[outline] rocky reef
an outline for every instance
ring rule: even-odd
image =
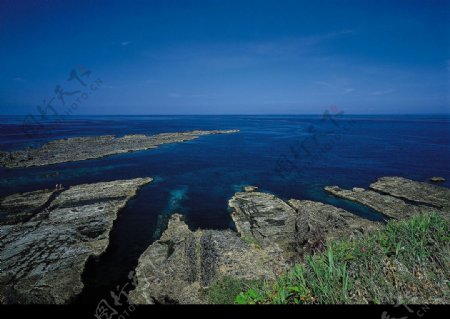
[[[334,196],[353,201],[365,205],[390,218],[401,219],[407,218],[417,214],[433,211],[441,214],[446,218],[450,218],[450,190],[446,188],[422,182],[415,181],[400,177],[382,177],[370,185],[370,189],[356,188],[349,190],[342,189],[337,186],[328,186],[324,189]]]
[[[381,192],[419,204],[426,204],[430,206],[446,209],[446,210],[450,209],[450,190],[447,188],[429,184],[424,182],[419,182],[400,177],[382,177],[374,183],[370,185],[371,189]]]
[[[110,231],[120,209],[124,207],[128,200],[134,196],[140,187],[150,182],[152,178],[138,178],[134,179],[73,186],[66,190],[56,193],[50,190],[46,190],[8,196],[1,201],[0,207],[2,211],[3,223],[0,227],[0,304],[18,303],[61,304],[69,302],[75,296],[80,293],[83,287],[81,276],[88,258],[99,256],[108,247]]]
[[[213,134],[227,134],[240,132],[237,130],[217,130],[205,131],[195,130],[181,133],[163,133],[151,136],[143,135],[128,135],[118,138],[112,135],[102,136],[98,136],[78,137],[52,141],[39,148],[28,148],[30,149],[11,152],[0,152],[0,166],[10,168],[41,166],[53,164],[99,158],[116,154],[139,151],[157,148],[160,144],[177,143],[196,139],[201,136]]]

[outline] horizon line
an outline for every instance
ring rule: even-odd
[[[320,113],[232,113],[206,114],[202,113],[186,114],[86,114],[54,115],[46,115],[46,117],[63,117],[90,116],[303,116],[308,115],[312,116],[319,115],[323,115],[325,111]],[[376,116],[409,115],[450,115],[450,112],[446,113],[349,113],[329,112],[332,114],[339,115],[337,114],[346,115],[369,116]],[[39,117],[39,114],[34,114],[30,112],[25,114],[0,114],[0,116],[34,116]]]

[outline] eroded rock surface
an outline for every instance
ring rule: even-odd
[[[155,303],[206,303],[207,301],[201,291],[225,276],[250,279],[270,278],[295,262],[301,262],[304,254],[323,249],[326,242],[343,238],[353,237],[380,229],[384,224],[362,218],[342,209],[316,201],[292,199],[287,202],[273,195],[257,191],[253,188],[244,188],[245,192],[237,192],[229,201],[229,206],[232,210],[232,218],[236,226],[237,233],[230,231],[199,230],[191,232],[180,215],[173,215],[167,229],[159,240],[150,246],[141,257],[136,271],[138,280],[138,287],[130,293],[131,302],[140,304]],[[402,219],[420,213],[438,210],[442,213],[446,212],[444,208],[439,210],[436,205],[445,206],[445,198],[447,191],[435,188],[429,189],[427,185],[410,181],[403,183],[395,182],[395,187],[388,188],[393,182],[387,179],[382,189],[416,200],[417,205],[405,200],[372,190],[357,188],[350,190],[344,190],[338,187],[327,187],[326,190],[334,195],[366,205],[388,216]],[[425,188],[434,195],[424,193]],[[434,205],[419,205],[418,202]],[[435,198],[442,195],[439,199],[436,204]]]
[[[323,244],[326,240],[343,236],[349,236],[355,233],[361,233],[375,229],[379,226],[379,223],[371,222],[346,211],[323,203],[305,200],[298,200],[292,199],[286,202],[273,195],[259,192],[240,192],[235,194],[229,202],[229,207],[233,208],[232,218],[240,235],[244,238],[252,238],[264,247],[278,245],[283,251],[285,256],[288,260],[300,258],[304,252],[313,249],[315,245]]]
[[[273,195],[252,190],[251,192],[237,192],[229,202],[229,206],[233,209],[232,217],[239,233],[228,230],[204,230],[190,231],[180,215],[176,214],[171,217],[168,227],[159,240],[154,243],[141,255],[136,271],[138,287],[130,293],[130,302],[139,304],[166,303],[198,304],[209,302],[202,291],[221,278],[230,277],[245,279],[272,279],[290,266],[292,262],[300,260],[303,253],[317,248],[319,242],[322,246],[326,240],[359,234],[380,228],[381,224],[363,219],[344,210],[318,202],[293,200],[286,202]]]
[[[374,183],[370,185],[371,189],[411,201],[431,205],[440,208],[450,209],[450,189],[422,182],[419,182],[400,177],[382,177]]]
[[[61,304],[66,303],[81,292],[83,285],[81,277],[85,264],[89,257],[99,256],[106,248],[109,242],[109,233],[120,209],[134,196],[140,187],[150,182],[152,178],[139,178],[130,180],[123,180],[74,186],[58,195],[49,206],[25,222],[17,224],[0,226],[0,303],[40,303]],[[35,206],[39,206],[44,200],[46,196],[36,196],[38,199]],[[23,194],[14,196],[21,198],[31,197]]]
[[[377,230],[383,227],[381,223],[367,220],[340,208],[319,202],[307,200],[302,200],[290,199],[289,204],[297,211],[297,217],[295,223],[297,250],[300,254],[311,252],[318,245],[322,245],[328,241],[343,238],[353,238],[359,235]]]
[[[429,209],[427,207],[419,207],[414,205],[410,205],[401,199],[386,195],[373,191],[360,188],[354,188],[350,190],[343,189],[337,186],[328,186],[324,188],[329,193],[340,198],[353,201],[369,207],[378,212],[388,217],[398,219],[404,219]]]
[[[353,201],[369,207],[386,216],[397,219],[404,219],[422,213],[437,212],[448,218],[450,205],[450,190],[446,188],[398,177],[382,177],[376,182],[370,185],[371,190],[366,190],[362,188],[354,188],[350,190],[343,189],[337,186],[328,186],[324,189],[334,196]]]
[[[140,304],[166,303],[199,304],[208,303],[203,289],[207,288],[220,278],[227,276],[245,279],[268,278],[274,278],[275,271],[280,270],[286,265],[279,249],[275,248],[267,249],[258,247],[241,239],[235,232],[228,230],[221,231],[215,230],[198,230],[194,232],[189,230],[181,215],[175,213],[169,221],[168,227],[159,240],[155,242],[141,255],[136,271],[138,287],[129,294],[130,302]]]
[[[156,148],[160,145],[165,144],[182,142],[192,140],[204,135],[217,134],[226,134],[239,132],[239,130],[222,130],[202,131],[197,130],[193,131],[178,133],[163,133],[151,136],[135,134],[136,135],[128,135],[118,138],[112,135],[104,136],[100,136],[78,137],[53,141],[46,144],[39,148],[32,148],[25,150],[10,152],[0,152],[0,166],[9,168],[39,166],[68,162],[99,158],[111,155],[144,150]]]
[[[57,191],[47,189],[45,190],[41,190],[19,194],[14,194],[0,199],[0,225],[13,224],[26,221],[43,209],[50,199]]]

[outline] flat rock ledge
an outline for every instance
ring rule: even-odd
[[[349,190],[343,189],[337,186],[326,186],[325,190],[329,193],[337,197],[356,202],[371,208],[380,213],[388,217],[396,219],[404,219],[418,214],[430,212],[437,212],[446,218],[450,218],[450,190],[447,188],[415,181],[400,177],[382,177],[370,185],[370,189],[356,188]]]
[[[83,287],[81,276],[88,258],[98,256],[105,251],[109,243],[109,234],[118,213],[143,185],[152,182],[150,177],[74,186],[57,194],[53,200],[53,191],[47,190],[9,196],[0,202],[3,216],[9,216],[0,228],[0,304],[27,304],[31,303],[48,304],[62,304],[70,302],[72,298],[80,293]],[[14,214],[20,216],[14,220]],[[34,211],[32,215],[25,212]],[[21,215],[28,217],[26,221]],[[12,219],[19,223],[11,223]],[[17,199],[15,206],[13,200]]]
[[[178,133],[163,133],[150,136],[137,134],[133,135],[128,135],[118,138],[112,135],[100,136],[78,137],[52,141],[39,148],[33,148],[12,152],[0,152],[0,167],[12,168],[40,166],[99,158],[116,154],[139,151],[157,148],[160,144],[177,143],[196,139],[201,136],[215,134],[228,134],[240,132],[237,130],[215,130],[207,131],[195,130],[191,131]]]
[[[363,219],[344,210],[318,202],[297,200],[293,199],[286,202],[273,195],[252,190],[251,192],[238,192],[229,200],[229,207],[233,210],[232,217],[236,225],[237,232],[229,230],[203,230],[191,231],[186,224],[182,215],[176,214],[172,215],[167,228],[159,240],[153,243],[140,257],[136,271],[138,287],[129,293],[130,303],[141,304],[202,304],[209,303],[204,291],[220,278],[229,277],[244,279],[273,279],[284,271],[295,261],[300,260],[303,253],[323,248],[324,241],[345,236],[352,236],[380,228],[382,224]]]

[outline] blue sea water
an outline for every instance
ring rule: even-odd
[[[189,142],[163,145],[157,149],[111,156],[106,158],[24,169],[0,169],[0,196],[21,192],[54,187],[57,183],[65,186],[147,176],[154,177],[154,182],[144,187],[120,214],[111,233],[110,244],[106,252],[96,260],[90,260],[84,275],[85,289],[77,302],[97,303],[118,285],[127,281],[127,273],[136,266],[138,257],[163,231],[169,216],[176,211],[184,214],[191,229],[203,228],[216,229],[234,228],[226,202],[244,185],[255,185],[284,199],[292,198],[317,200],[344,208],[358,215],[374,220],[384,219],[379,214],[362,206],[329,196],[322,190],[325,185],[338,185],[345,188],[367,187],[379,177],[394,175],[424,181],[433,176],[442,176],[448,180],[442,185],[449,187],[450,173],[450,117],[441,115],[377,116],[301,116],[283,115],[261,116],[73,116],[61,123],[46,121],[40,133],[27,136],[23,131],[23,117],[0,117],[0,150],[14,150],[39,146],[51,140],[76,136],[99,135],[151,134],[192,130],[239,129],[238,134],[208,135]]]

